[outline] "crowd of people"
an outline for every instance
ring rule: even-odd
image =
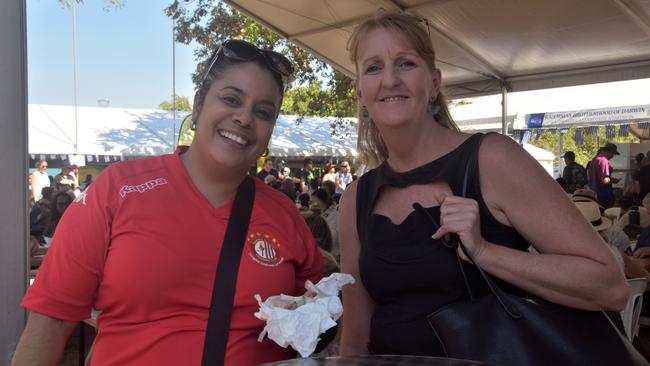
[[[613,170],[608,160],[619,154],[616,144],[608,143],[600,148],[596,156],[588,163],[586,168],[575,162],[575,152],[566,151],[563,156],[566,164],[561,178],[557,180],[586,218],[593,223],[595,228],[612,249],[627,278],[643,277],[650,281],[650,217],[648,213],[650,209],[650,160],[642,153],[638,153],[631,162],[626,185],[615,194],[614,185],[620,180],[612,176]]]
[[[50,176],[46,171],[48,164],[46,160],[39,160],[35,166],[36,170],[29,176],[29,186],[30,198],[29,202],[30,210],[30,230],[31,242],[46,248],[54,235],[59,221],[68,207],[92,182],[92,175],[87,175],[85,180],[80,183],[79,178],[79,167],[75,164],[63,167],[58,175]]]
[[[429,32],[419,18],[403,13],[382,11],[363,21],[354,29],[349,42],[350,59],[356,68],[355,90],[359,109],[358,153],[362,164],[372,169],[355,180],[348,162],[326,166],[321,176],[310,159],[304,159],[302,170],[289,170],[282,161],[267,160],[255,179],[248,170],[266,150],[292,70],[290,62],[280,54],[235,39],[224,42],[205,64],[204,75],[195,96],[191,127],[196,132],[191,146],[167,155],[113,164],[61,216],[50,251],[21,304],[31,312],[14,357],[13,365],[55,365],[76,323],[87,318],[93,308],[100,311],[92,365],[199,364],[213,344],[204,344],[213,311],[233,311],[225,330],[227,345],[222,365],[250,365],[293,358],[295,353],[266,339],[258,341],[265,324],[253,315],[259,307],[253,296],[302,295],[306,281],[318,282],[324,274],[339,270],[354,276],[356,283],[343,287],[343,317],[339,351],[341,355],[387,354],[445,356],[445,349],[432,330],[426,316],[469,296],[460,270],[476,290],[475,297],[489,293],[468,256],[486,272],[518,292],[575,309],[620,311],[628,300],[628,290],[621,264],[606,242],[618,243],[620,235],[611,233],[597,202],[611,199],[601,192],[613,182],[607,161],[618,151],[606,144],[586,172],[593,190],[576,190],[573,204],[545,170],[513,140],[500,134],[468,134],[460,132],[449,112]],[[232,226],[247,229],[231,305],[211,301],[218,260]],[[239,198],[251,183],[254,188],[250,220],[229,225],[231,213],[242,208]],[[635,256],[619,256],[624,265]],[[572,182],[575,188],[588,183]]]

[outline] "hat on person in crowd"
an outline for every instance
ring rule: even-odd
[[[571,197],[571,199],[574,203],[577,202],[592,202],[596,203],[602,213],[604,211],[604,207],[598,202],[596,192],[586,188],[582,188],[584,189],[579,189],[575,191]]]
[[[617,220],[620,218],[621,214],[621,207],[611,207],[604,210],[603,215],[613,220]]]
[[[575,202],[589,202],[589,201],[598,203],[597,202],[597,196],[596,192],[586,188],[575,190],[572,196],[572,201]]]
[[[574,203],[583,216],[590,222],[595,231],[602,231],[608,229],[612,225],[612,221],[608,218],[601,215],[599,207],[597,203],[592,201],[584,201],[580,202],[574,202]]]
[[[611,143],[608,143],[604,145],[606,146],[601,147],[601,150],[604,150],[612,152],[615,155],[619,155],[621,154],[617,151],[617,147],[615,144]]]
[[[292,172],[291,171],[289,167],[284,167],[282,171],[282,172],[284,175],[288,175]]]

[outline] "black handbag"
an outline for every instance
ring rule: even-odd
[[[450,303],[426,317],[447,357],[479,361],[501,366],[596,365],[611,366],[650,365],[637,351],[603,311],[588,311],[570,308],[546,301],[522,297],[503,291],[484,272],[456,235],[452,240],[442,242],[449,248],[456,251],[458,245],[478,270],[490,289],[490,293],[479,297],[474,296],[457,254],[458,262],[470,299]],[[469,167],[474,157],[466,167],[463,193],[465,197]],[[416,209],[426,215],[438,227],[434,219],[416,203]]]

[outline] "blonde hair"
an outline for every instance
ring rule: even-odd
[[[356,65],[359,46],[362,40],[369,32],[378,28],[391,29],[400,33],[408,39],[415,50],[424,60],[431,71],[436,70],[435,61],[435,52],[428,32],[421,19],[408,14],[386,11],[380,11],[355,28],[348,42],[347,47],[351,61]],[[388,150],[379,131],[363,106],[358,104],[358,134],[357,149],[363,162],[369,167],[375,167],[382,163],[388,156]],[[434,118],[441,126],[456,131],[460,130],[451,116],[447,104],[447,99],[441,89],[433,103]]]

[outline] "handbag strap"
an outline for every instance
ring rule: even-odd
[[[455,250],[459,269],[461,274],[470,299],[474,300],[475,296],[471,289],[470,283],[464,270],[462,262],[456,250],[458,245],[466,256],[479,272],[498,301],[507,314],[516,320],[522,316],[514,305],[503,292],[497,284],[493,282],[490,278],[482,269],[475,260],[474,256],[465,246],[459,238],[457,234],[453,234],[451,241],[453,244],[447,247]],[[476,172],[478,165],[478,158],[480,145],[487,134],[480,137],[477,144],[476,151],[468,157],[463,179],[462,192],[462,197],[466,197],[469,181],[470,171]]]
[[[242,252],[251,217],[255,193],[255,183],[251,176],[247,176],[239,186],[233,204],[222,246],[215,277],[203,351],[202,366],[224,365],[224,363],[238,272]]]

